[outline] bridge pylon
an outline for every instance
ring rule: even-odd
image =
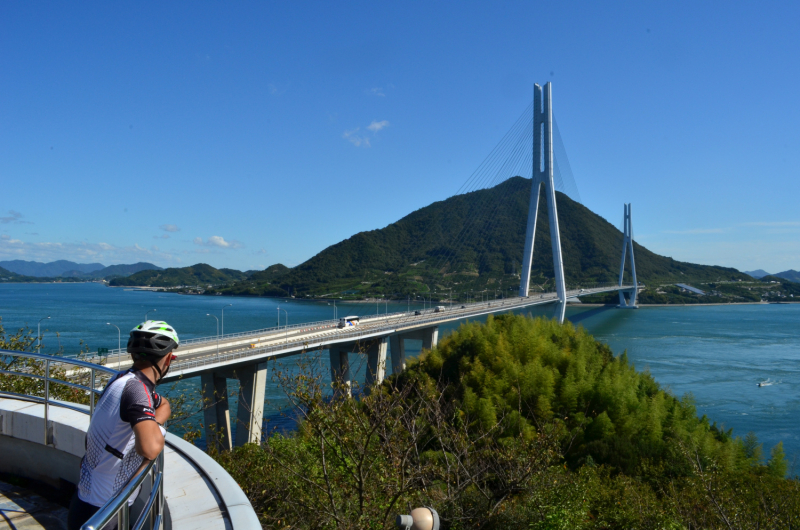
[[[541,187],[544,186],[547,204],[557,295],[562,309],[556,313],[560,323],[564,320],[563,308],[566,303],[566,294],[563,265],[553,172],[553,139],[551,82],[544,84],[544,89],[538,84],[534,84],[534,104],[533,169],[531,191],[519,293],[521,297],[528,297],[533,257],[534,243]]]
[[[624,237],[623,242],[619,281],[619,285],[622,286],[625,266],[626,253],[629,252],[630,258],[632,281],[634,286],[632,290],[618,291],[620,303],[618,308],[634,309],[638,308],[637,304],[638,292],[638,287],[635,264],[633,243],[631,213],[631,203],[624,204],[624,222],[623,233]]]

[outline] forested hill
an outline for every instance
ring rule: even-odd
[[[108,284],[114,286],[141,286],[164,287],[197,286],[207,287],[209,285],[216,285],[228,283],[246,278],[246,273],[231,269],[217,269],[209,265],[201,263],[189,267],[177,268],[169,268],[161,270],[145,270],[126,277],[112,279]]]
[[[222,290],[226,294],[273,294],[277,287],[292,294],[318,296],[342,293],[354,296],[376,294],[403,296],[415,292],[481,289],[515,291],[519,281],[531,180],[515,176],[492,188],[456,196],[420,209],[382,229],[359,233],[326,249],[297,267],[274,266]],[[566,279],[569,284],[584,284],[618,280],[622,236],[618,228],[562,193],[557,192],[558,210]],[[655,254],[635,243],[635,254],[638,278],[642,282],[750,279],[735,269],[685,263]],[[552,284],[553,266],[545,198],[542,193],[536,233],[532,283],[542,286]]]

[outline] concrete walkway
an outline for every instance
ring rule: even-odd
[[[51,502],[26,489],[0,481],[0,530],[66,530],[68,510],[60,505]]]

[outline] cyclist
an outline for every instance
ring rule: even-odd
[[[86,453],[81,462],[79,486],[70,503],[68,526],[69,530],[77,530],[142,469],[159,455],[164,447],[166,432],[163,425],[171,413],[169,401],[155,392],[155,386],[167,374],[171,362],[176,358],[172,353],[179,345],[179,338],[174,329],[165,322],[148,320],[131,330],[126,352],[131,354],[133,365],[129,370],[117,374],[108,384],[96,404],[86,439]],[[131,515],[131,524],[136,521],[134,505]],[[106,528],[116,528],[114,519]]]

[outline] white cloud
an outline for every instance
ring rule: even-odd
[[[383,88],[377,87],[376,88],[372,88],[367,91],[367,93],[374,96],[385,97],[385,93],[383,92]]]
[[[356,128],[350,131],[345,131],[342,136],[357,147],[363,146],[366,147],[371,147],[369,139],[358,134],[360,127],[356,127]]]
[[[176,232],[180,231],[180,228],[174,224],[164,224],[159,226],[160,229],[166,232]]]
[[[373,120],[371,124],[367,127],[367,129],[375,133],[389,126],[390,124],[387,120],[383,120],[379,122],[374,120]]]
[[[202,238],[198,237],[194,238],[194,243],[198,245],[212,247],[224,248],[229,249],[235,249],[243,247],[244,245],[236,240],[226,241],[223,237],[219,236],[210,236],[205,242]]]
[[[0,223],[5,224],[13,223],[16,224],[33,224],[29,221],[25,221],[21,218],[25,217],[21,213],[13,210],[9,210],[9,216],[0,217]]]
[[[53,242],[26,242],[3,234],[0,238],[0,259],[21,259],[47,262],[64,259],[83,263],[97,261],[105,264],[122,263],[133,263],[144,260],[157,262],[164,265],[177,261],[175,257],[167,252],[150,250],[137,245],[120,247],[103,242],[94,243],[88,242],[71,243]]]
[[[357,147],[371,147],[370,138],[359,133],[361,127],[357,127],[354,129],[344,131],[343,138],[347,140]],[[390,125],[390,123],[386,120],[379,121],[374,120],[365,128],[374,134]]]

